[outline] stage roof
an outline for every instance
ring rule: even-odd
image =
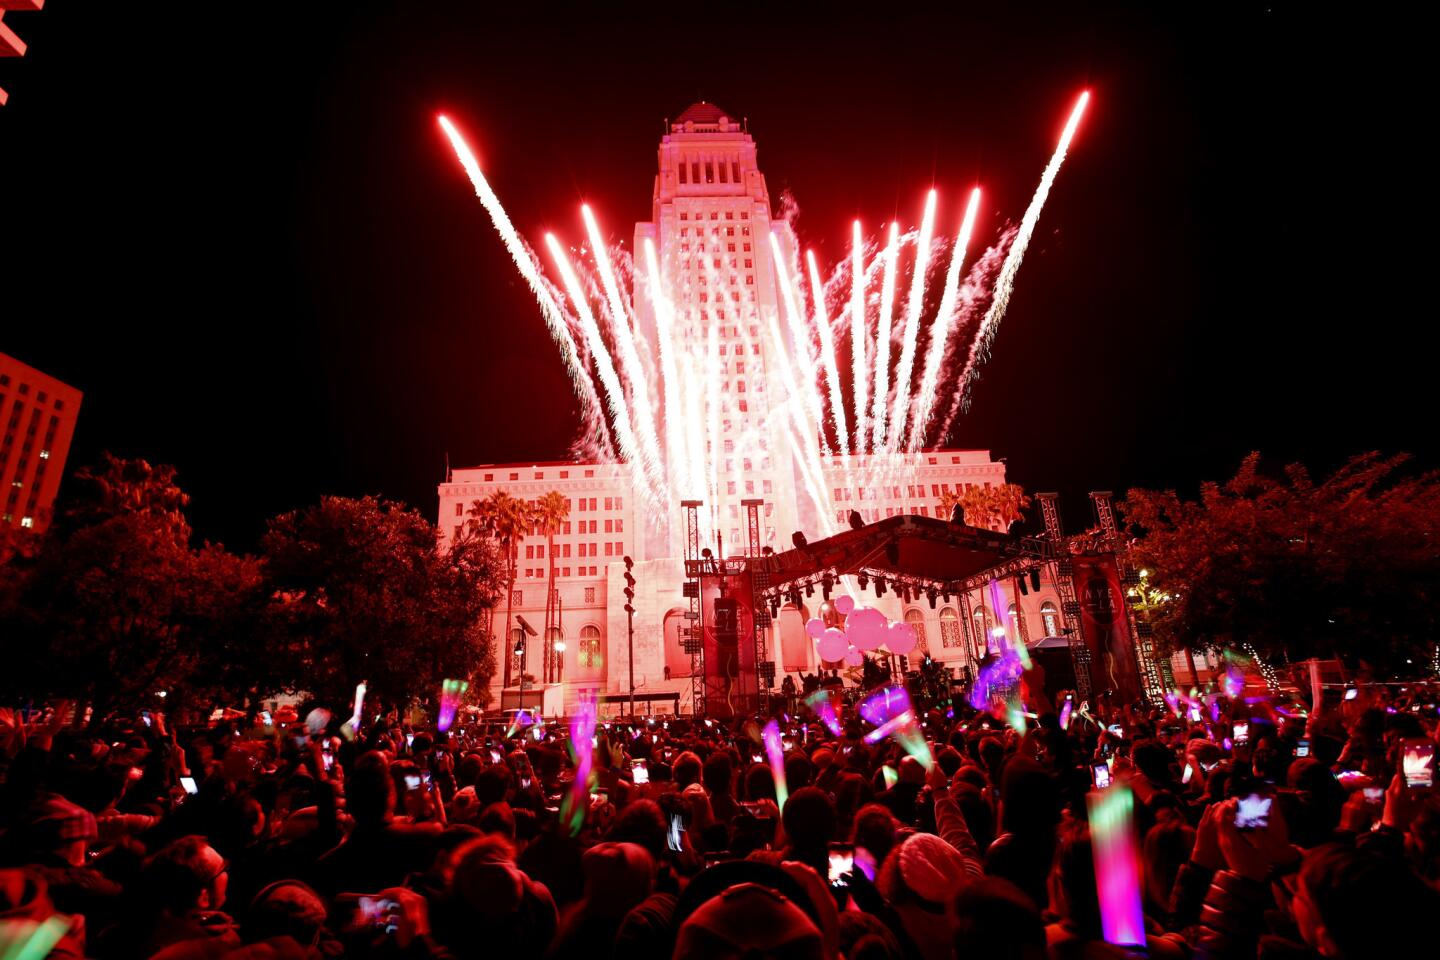
[[[1048,541],[1010,535],[917,515],[902,515],[886,519],[763,559],[762,569],[768,570],[771,589],[798,582],[809,582],[829,571],[841,575],[861,573],[913,583],[958,584],[1009,561],[1022,558],[1045,559],[1052,554]]]

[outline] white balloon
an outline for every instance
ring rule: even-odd
[[[865,606],[856,606],[847,619],[847,633],[852,643],[861,651],[874,650],[885,643],[887,618],[878,610]]]
[[[849,645],[844,634],[836,628],[829,628],[822,635],[817,644],[817,652],[821,659],[828,662],[838,662],[844,657]]]
[[[916,633],[909,623],[894,622],[889,625],[885,644],[892,653],[905,656],[913,652],[917,643]]]
[[[855,607],[855,602],[853,598],[847,595],[841,595],[834,600],[834,607],[838,613],[844,616],[848,616]]]

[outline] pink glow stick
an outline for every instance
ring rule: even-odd
[[[1097,890],[1101,914],[1103,936],[1109,944],[1124,946],[1145,946],[1146,938],[1139,886],[1139,864],[1137,855],[1133,813],[1134,799],[1128,787],[1118,783],[1104,791],[1092,791],[1087,796]]]

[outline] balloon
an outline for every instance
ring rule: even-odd
[[[909,623],[895,622],[889,625],[885,644],[893,654],[905,656],[913,652],[917,642],[917,635]]]
[[[852,648],[845,656],[844,660],[847,665],[853,667],[858,667],[862,665],[864,659],[862,653],[858,650]]]
[[[828,628],[820,637],[817,646],[817,652],[821,659],[828,662],[836,662],[841,660],[845,655],[849,645],[844,633],[835,628]]]
[[[824,622],[819,618],[811,618],[805,625],[806,633],[813,639],[818,639],[822,636],[826,629]]]
[[[865,606],[856,606],[847,619],[847,633],[851,641],[859,651],[875,650],[885,642],[887,621],[883,613],[876,609]]]
[[[834,600],[834,607],[837,612],[844,616],[848,616],[855,607],[855,602],[853,598],[847,595],[841,595]]]

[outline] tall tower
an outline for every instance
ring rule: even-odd
[[[703,459],[702,476],[692,476],[686,496],[700,500],[709,546],[722,536],[727,555],[745,549],[744,499],[762,499],[761,544],[781,548],[778,537],[798,528],[795,469],[784,423],[786,392],[775,364],[773,332],[786,330],[770,240],[774,231],[787,259],[796,247],[788,223],[772,223],[770,201],[752,137],[724,110],[703,100],[684,110],[660,141],[651,220],[636,225],[634,250],[641,261],[647,239],[655,244],[673,313],[674,352],[680,380],[694,402],[687,404],[685,390],[679,391],[679,410],[664,409],[667,427],[674,416],[684,425],[682,440],[703,455],[689,457],[692,465]],[[653,345],[657,335],[653,306],[637,281],[636,311],[643,335]],[[671,531],[670,556],[680,555],[677,531]],[[668,448],[668,458],[684,455]]]

